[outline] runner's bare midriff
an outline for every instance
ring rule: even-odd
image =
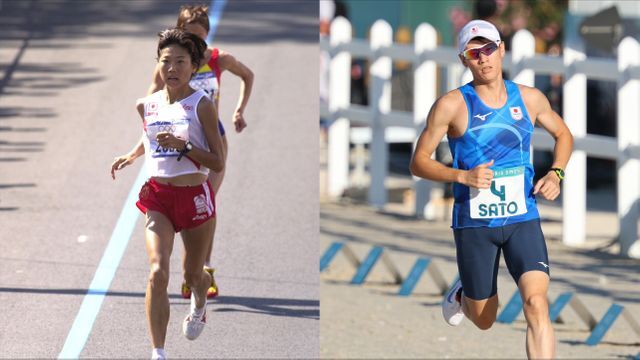
[[[200,185],[207,181],[207,175],[200,173],[189,174],[181,175],[173,177],[152,177],[152,179],[159,183],[164,184],[175,186],[195,186]]]

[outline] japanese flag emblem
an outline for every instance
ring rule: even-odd
[[[154,102],[147,104],[147,116],[149,116],[156,115],[158,110],[158,104]]]
[[[514,107],[510,107],[510,113],[513,120],[521,120],[523,117],[522,111],[520,107],[518,106]]]

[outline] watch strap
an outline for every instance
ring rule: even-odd
[[[554,171],[554,172],[558,177],[561,180],[563,180],[565,176],[564,170],[560,168],[551,168],[550,171]]]
[[[184,147],[179,153],[178,158],[177,156],[177,161],[180,161],[183,156],[191,150],[190,148],[189,150],[189,145],[191,145],[191,142],[187,140]]]

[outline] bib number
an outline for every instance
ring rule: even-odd
[[[176,156],[180,155],[180,149],[170,148],[165,148],[160,146],[157,141],[156,138],[157,133],[162,132],[169,132],[178,138],[188,140],[188,123],[185,121],[177,121],[173,122],[167,122],[156,124],[147,125],[147,131],[151,150],[153,151],[151,157],[158,158]]]
[[[470,187],[470,216],[474,219],[482,219],[501,218],[525,214],[527,211],[525,198],[524,179],[525,168],[522,166],[511,168],[494,170],[494,176],[490,189],[481,189]]]

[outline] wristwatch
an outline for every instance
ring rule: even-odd
[[[177,161],[180,161],[184,154],[188,153],[189,152],[193,149],[193,146],[191,142],[187,140],[184,147],[180,152],[177,158]]]
[[[190,152],[193,148],[193,146],[191,142],[187,140],[184,147],[183,152],[186,153]]]
[[[553,171],[558,177],[561,181],[564,179],[565,175],[564,170],[560,168],[551,168],[550,171]]]

